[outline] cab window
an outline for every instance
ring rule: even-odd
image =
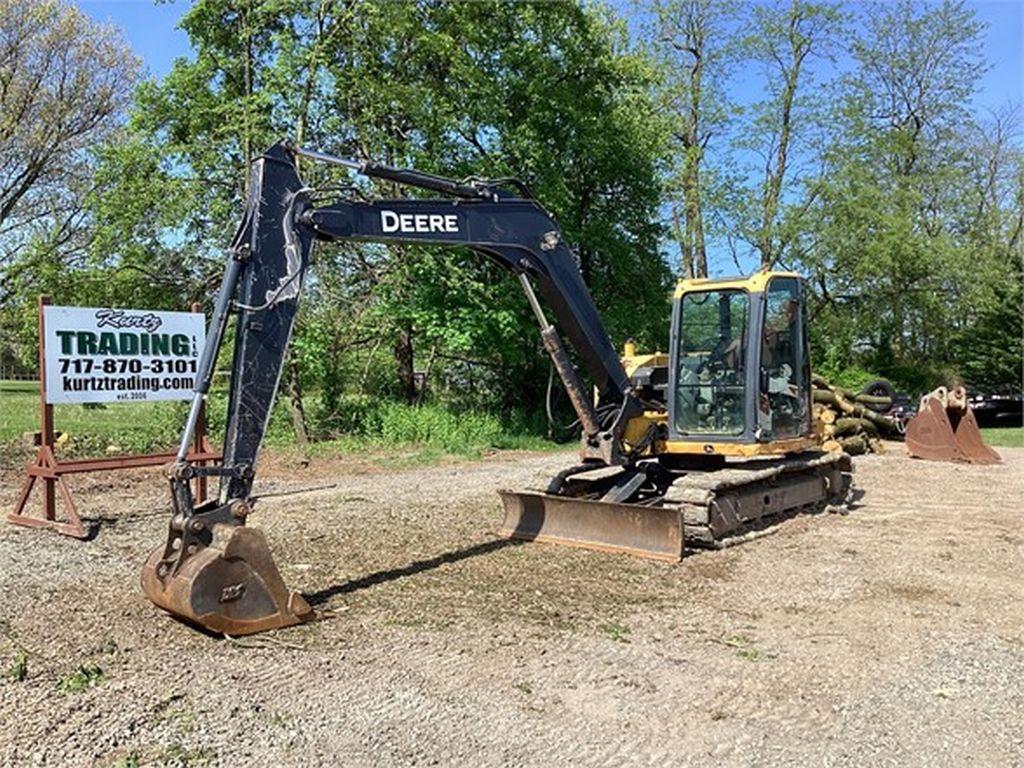
[[[760,393],[758,401],[758,426],[761,439],[780,439],[800,436],[809,430],[807,351],[805,325],[799,282],[796,278],[772,278],[765,294],[765,315],[761,348]]]
[[[679,433],[737,435],[744,432],[746,379],[747,326],[750,302],[748,294],[741,290],[710,290],[686,293],[680,299],[678,366],[676,372],[675,428]]]

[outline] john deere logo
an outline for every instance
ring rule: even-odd
[[[453,214],[401,214],[388,210],[381,210],[381,224],[383,233],[459,233],[458,215]]]

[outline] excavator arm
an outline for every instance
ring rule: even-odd
[[[627,421],[642,411],[572,255],[555,221],[518,182],[458,181],[416,171],[337,158],[278,143],[253,164],[245,216],[234,237],[198,372],[193,403],[170,479],[173,510],[166,543],[153,552],[143,572],[142,583],[149,598],[172,613],[214,631],[242,634],[295,623],[313,615],[300,596],[287,591],[260,532],[243,526],[252,505],[250,497],[255,463],[275,398],[314,240],[460,246],[485,256],[517,275],[540,327],[542,339],[582,424],[581,459],[596,465],[628,465],[635,459],[622,437]],[[209,390],[218,353],[231,315],[237,316],[223,462],[217,467],[193,467],[185,458],[203,401]],[[323,207],[314,206],[315,192],[299,178],[296,159],[300,156],[344,166],[358,173],[445,195],[440,199],[362,200],[355,194]],[[534,283],[600,394],[601,408],[595,408],[533,289]],[[188,481],[197,474],[215,475],[221,479],[219,498],[196,507]]]

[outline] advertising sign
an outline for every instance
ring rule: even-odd
[[[146,401],[190,399],[205,338],[204,315],[197,313],[153,311],[148,310],[45,306],[44,310],[46,391],[48,404]]]

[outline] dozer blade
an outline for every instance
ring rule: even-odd
[[[265,538],[260,531],[242,526],[215,524],[212,530],[212,543],[186,559],[175,573],[167,575],[166,549],[163,545],[152,552],[141,574],[142,588],[151,601],[174,616],[213,632],[231,635],[244,635],[293,625],[316,618],[316,614],[301,595],[288,590],[273,560]]]
[[[502,536],[524,540],[556,543],[610,552],[617,552],[669,562],[678,562],[683,558],[684,536],[682,516],[677,509],[590,500],[531,492],[500,491],[505,510],[505,518],[499,532]]]

